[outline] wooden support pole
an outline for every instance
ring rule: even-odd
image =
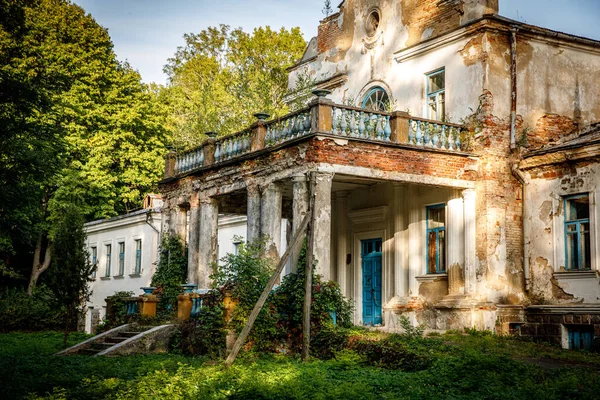
[[[310,218],[310,222],[307,227],[307,246],[305,270],[305,293],[303,313],[302,361],[309,361],[310,355],[310,317],[312,297],[312,273],[314,261],[314,235],[316,191],[316,172],[311,172],[309,185],[309,211],[306,216]]]
[[[225,362],[227,367],[232,365],[240,350],[247,338],[252,327],[273,287],[278,280],[284,267],[294,248],[301,244],[305,229],[306,229],[311,215],[307,213],[300,227],[293,237],[292,242],[278,263],[274,273],[270,279],[254,307],[252,312],[249,317],[247,322],[235,343],[230,353]],[[297,254],[297,250],[293,253]]]

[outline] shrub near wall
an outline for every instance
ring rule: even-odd
[[[64,308],[59,306],[52,292],[46,286],[39,286],[34,291],[32,296],[27,295],[23,289],[17,288],[7,288],[0,290],[0,331],[4,332],[15,331],[32,331],[64,329]]]
[[[187,323],[182,326],[179,346],[184,352],[194,354],[207,354],[216,359],[224,355],[225,334],[228,330],[241,331],[273,271],[270,261],[262,257],[262,242],[240,246],[237,255],[229,254],[221,260],[221,265],[214,265],[215,272],[211,277],[215,285],[215,289],[203,301],[203,306],[196,321]],[[257,319],[250,333],[246,347],[263,352],[299,352],[302,340],[302,313],[304,301],[304,267],[298,269],[298,273],[287,275],[282,281],[281,285],[272,291]],[[311,335],[314,345],[310,348],[315,355],[329,359],[337,348],[333,343],[343,344],[338,328],[333,326],[332,313],[336,314],[338,327],[351,327],[352,306],[342,295],[338,284],[330,281],[323,281],[319,275],[313,275],[313,300],[311,308]],[[229,292],[238,302],[230,319],[227,323],[223,317],[223,299],[225,292]],[[305,266],[305,249],[300,254],[298,265]]]

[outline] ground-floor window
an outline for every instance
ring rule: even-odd
[[[590,223],[589,198],[589,194],[583,194],[565,197],[564,201],[565,209],[565,266],[567,270],[586,270],[591,269]]]
[[[431,274],[442,273],[446,273],[446,257],[445,234],[445,204],[437,204],[439,205],[428,206],[426,209],[426,229],[427,273]]]

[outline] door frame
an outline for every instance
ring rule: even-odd
[[[382,239],[382,326],[385,325],[385,313],[383,305],[385,304],[388,297],[385,283],[386,275],[387,261],[389,250],[387,245],[388,241],[386,229],[356,233],[354,236],[353,257],[354,261],[354,285],[353,290],[355,303],[354,320],[354,325],[363,325],[362,316],[362,304],[363,300],[362,289],[362,267],[361,244],[361,240],[378,239]]]

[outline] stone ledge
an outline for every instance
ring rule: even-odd
[[[599,278],[598,271],[594,270],[588,271],[576,271],[554,272],[553,274],[555,279],[562,280],[585,280],[590,279],[590,280]]]
[[[417,276],[415,279],[419,282],[444,281],[448,281],[448,275],[446,274],[426,274],[428,275]]]

